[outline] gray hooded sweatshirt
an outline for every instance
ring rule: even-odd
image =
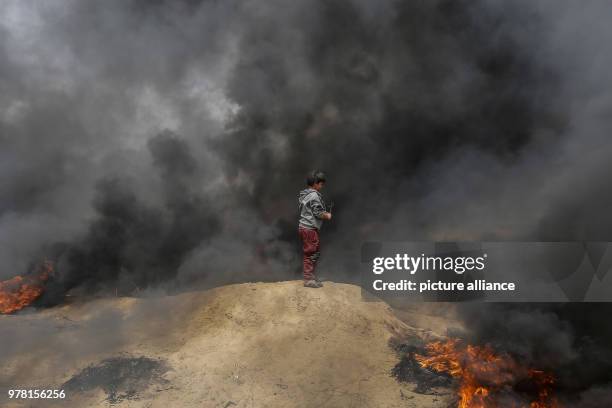
[[[321,194],[316,190],[309,187],[309,188],[300,191],[298,198],[299,212],[300,212],[299,227],[310,229],[320,229],[323,221],[320,217],[326,211],[323,203]]]

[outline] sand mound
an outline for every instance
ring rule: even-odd
[[[415,330],[398,319],[388,305],[382,302],[363,302],[357,286],[328,282],[322,289],[306,289],[299,281],[276,283],[255,283],[231,285],[207,291],[160,297],[103,299],[80,305],[75,304],[28,314],[4,317],[0,331],[12,329],[20,339],[37,327],[46,327],[44,341],[31,339],[9,357],[5,356],[7,370],[0,380],[4,388],[31,388],[35,385],[54,388],[68,388],[68,397],[60,406],[76,406],[163,407],[447,407],[448,401],[444,397],[412,393],[412,384],[400,384],[389,374],[399,359],[387,343],[392,335]],[[150,382],[129,380],[130,373],[158,366],[155,372],[138,372]],[[42,406],[31,401],[23,406]],[[22,406],[13,401],[10,406]]]

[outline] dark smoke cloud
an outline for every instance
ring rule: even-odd
[[[232,122],[228,138],[218,143],[229,174],[247,173],[255,205],[265,214],[271,200],[281,203],[284,217],[293,217],[294,202],[286,197],[307,168],[314,165],[329,169],[333,177],[330,186],[340,211],[336,226],[349,236],[366,237],[374,231],[384,230],[390,217],[397,216],[409,205],[419,204],[419,196],[436,193],[442,187],[434,179],[448,176],[437,166],[448,160],[457,161],[470,154],[474,162],[470,171],[479,173],[480,185],[498,185],[480,161],[491,161],[495,167],[512,165],[538,132],[548,132],[551,139],[559,139],[564,112],[551,108],[550,102],[555,97],[556,73],[543,61],[535,60],[510,25],[520,20],[528,32],[537,30],[540,18],[531,16],[529,11],[488,9],[450,2],[398,3],[390,13],[374,19],[359,4],[348,2],[322,2],[297,5],[291,32],[283,36],[287,15],[270,12],[252,23],[246,21],[239,60],[228,83],[228,94],[241,108]],[[441,227],[434,218],[429,225],[402,222],[406,237],[424,236]],[[440,173],[427,178],[418,177],[421,171]],[[469,205],[466,194],[455,206]],[[373,226],[366,234],[358,231],[365,226]],[[536,47],[542,36],[529,41]],[[440,206],[445,204],[429,201],[428,205]]]
[[[158,285],[185,287],[204,282],[213,285],[242,280],[291,278],[298,267],[295,236],[296,196],[306,171],[316,166],[329,171],[328,196],[335,201],[335,220],[325,227],[322,272],[331,278],[351,280],[360,244],[365,240],[610,240],[612,189],[606,179],[610,166],[610,92],[612,51],[605,45],[612,35],[605,2],[447,1],[408,2],[351,0],[311,1],[53,1],[36,2],[4,1],[0,8],[0,255],[3,279],[25,271],[34,261],[48,255],[57,261],[57,293],[117,289],[128,292]],[[579,393],[596,383],[587,400],[607,393],[609,358],[606,305],[537,306],[483,308],[463,315],[475,338],[496,343],[536,362],[558,357],[562,370],[573,370],[579,378],[563,385]],[[577,324],[587,314],[592,324]]]
[[[176,219],[175,232],[185,228],[186,251],[178,251],[177,259],[163,264],[167,278],[212,248],[243,246],[264,255],[280,241],[291,252],[295,226],[295,195],[308,168],[321,167],[330,171],[330,195],[336,203],[337,215],[326,234],[338,251],[354,249],[363,239],[394,238],[524,238],[561,223],[543,194],[560,194],[553,185],[548,192],[540,186],[558,167],[556,155],[568,143],[571,110],[557,101],[566,83],[556,61],[539,56],[554,45],[548,10],[526,4],[505,5],[494,2],[380,3],[349,1],[256,4],[248,2],[110,2],[106,4],[57,1],[26,6],[15,2],[5,4],[4,70],[15,77],[4,81],[3,161],[2,208],[4,231],[24,231],[29,220],[32,231],[11,238],[5,254],[8,275],[23,268],[28,253],[38,255],[41,244],[66,241],[69,248],[81,246],[115,207],[124,207],[125,215],[112,214],[134,228],[140,221],[129,212],[179,211],[178,207],[192,203],[185,216],[197,225],[196,200],[207,200],[221,226],[210,243],[210,234],[193,234],[189,223]],[[120,272],[80,272],[79,276],[97,276],[91,281],[116,280]],[[151,138],[169,128],[180,150]],[[356,244],[343,244],[349,236]]]
[[[215,213],[218,209],[210,200],[199,193],[197,189],[198,181],[206,176],[198,171],[198,164],[185,143],[169,132],[165,132],[149,140],[148,147],[153,158],[153,167],[159,172],[160,192],[163,201],[157,206],[142,200],[134,193],[134,189],[128,182],[118,179],[103,179],[97,185],[93,204],[97,214],[90,226],[85,236],[62,252],[58,268],[66,290],[85,285],[89,289],[100,289],[99,285],[114,281],[122,289],[139,289],[165,281],[174,276],[187,254],[200,245],[204,244],[218,231],[219,223]]]

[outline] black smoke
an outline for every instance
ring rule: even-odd
[[[61,253],[58,267],[66,290],[79,287],[92,291],[103,289],[99,286],[111,282],[123,293],[127,290],[131,292],[164,282],[175,276],[183,260],[189,252],[208,241],[219,230],[219,220],[215,214],[217,210],[209,198],[199,193],[193,188],[206,175],[198,172],[198,164],[185,143],[169,132],[165,132],[149,140],[148,145],[157,174],[150,176],[159,178],[162,201],[155,205],[137,196],[129,182],[121,179],[112,178],[100,180],[96,186],[96,193],[93,204],[97,214],[90,225],[86,235]]]
[[[547,102],[555,97],[555,72],[545,64],[534,60],[527,49],[502,28],[515,18],[521,19],[527,30],[536,27],[539,19],[524,12],[506,17],[501,11],[486,13],[469,3],[443,2],[398,2],[388,16],[373,18],[351,2],[317,2],[298,6],[293,36],[282,35],[284,15],[271,15],[251,25],[246,24],[241,56],[228,85],[229,96],[242,107],[231,125],[227,140],[220,141],[219,147],[230,175],[243,171],[249,175],[255,205],[264,212],[271,200],[286,202],[286,193],[303,177],[304,169],[314,166],[330,169],[332,178],[330,185],[339,206],[343,230],[383,221],[400,207],[435,186],[424,186],[415,179],[420,169],[464,149],[477,151],[511,164],[537,131],[545,128],[554,136],[563,122],[563,114],[552,110]],[[293,201],[283,211],[292,217]],[[414,237],[414,229],[404,235]]]
[[[57,293],[114,290],[130,293],[159,285],[189,287],[197,283],[217,284],[247,280],[293,278],[298,264],[295,233],[296,195],[308,170],[315,167],[328,171],[328,197],[335,202],[335,218],[323,231],[322,273],[332,279],[353,280],[360,243],[367,240],[610,240],[612,191],[606,177],[610,168],[610,51],[606,45],[611,36],[604,2],[411,1],[136,1],[2,3],[0,17],[0,256],[3,279],[22,272],[35,260],[47,255],[55,260]],[[559,360],[564,387],[580,393],[597,383],[589,395],[606,395],[608,361],[606,318],[610,309],[604,305],[532,306],[482,308],[464,315],[477,340],[492,341],[537,362]],[[571,383],[564,370],[579,377]]]
[[[556,61],[540,57],[551,45],[551,19],[545,10],[526,4],[505,5],[494,2],[369,2],[337,1],[298,2],[292,5],[223,2],[111,2],[105,5],[76,3],[66,7],[7,5],[5,26],[13,35],[4,38],[5,71],[14,77],[4,82],[7,91],[2,142],[6,168],[1,201],[7,231],[20,231],[4,254],[8,270],[18,270],[30,254],[39,254],[41,246],[60,243],[66,248],[57,257],[60,278],[70,288],[96,285],[128,279],[135,288],[194,274],[193,263],[212,250],[216,253],[210,269],[223,268],[237,246],[249,265],[282,259],[268,274],[283,274],[294,260],[295,197],[309,168],[318,167],[329,171],[329,196],[336,202],[337,216],[325,231],[331,252],[350,254],[365,239],[527,238],[563,224],[541,199],[541,170],[558,165],[550,152],[566,147],[571,117],[570,105],[559,103],[565,78]],[[18,28],[22,20],[34,22],[29,30]],[[27,51],[36,58],[24,59],[15,51]]]

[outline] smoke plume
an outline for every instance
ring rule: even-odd
[[[31,264],[47,256],[56,262],[54,297],[68,292],[133,291],[163,285],[168,288],[249,280],[290,279],[298,267],[296,244],[296,195],[308,170],[322,167],[328,174],[327,196],[335,202],[335,219],[324,230],[322,269],[329,278],[351,280],[360,244],[367,240],[610,240],[612,189],[607,180],[612,147],[607,141],[612,125],[610,28],[606,2],[495,1],[264,1],[121,1],[87,2],[68,0],[25,2],[14,0],[0,4],[0,256],[3,279],[25,272]],[[589,394],[582,406],[609,395],[611,359],[606,321],[609,306],[586,305],[489,307],[463,313],[477,339],[499,343],[529,359],[559,358],[566,388]]]

